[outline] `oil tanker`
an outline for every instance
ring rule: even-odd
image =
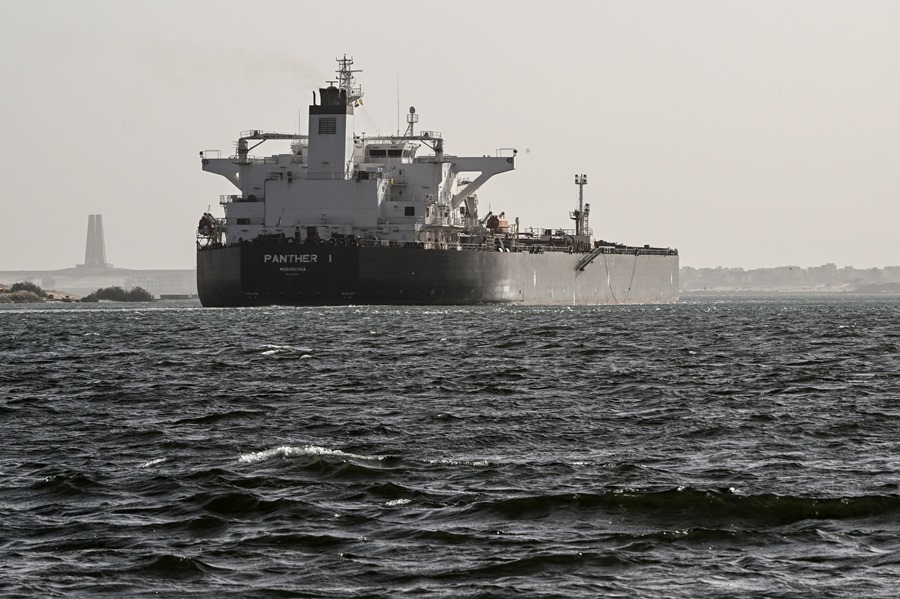
[[[363,93],[355,81],[352,58],[338,58],[337,79],[315,93],[309,111],[307,135],[254,130],[241,133],[232,157],[211,150],[200,152],[202,170],[224,176],[240,193],[220,197],[224,218],[205,212],[197,229],[197,286],[202,306],[223,307],[282,305],[403,304],[482,304],[563,305],[669,303],[678,301],[679,256],[676,249],[622,244],[595,239],[589,225],[590,205],[584,202],[585,174],[575,175],[579,203],[570,214],[574,229],[522,228],[503,213],[480,213],[477,192],[491,177],[515,169],[516,149],[499,149],[492,156],[464,157],[446,154],[441,133],[416,129],[419,115],[410,107],[404,134],[368,137],[354,132],[354,112],[360,108]],[[265,142],[280,142],[290,150],[259,158],[249,153]]]

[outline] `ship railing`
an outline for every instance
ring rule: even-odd
[[[238,164],[243,164],[247,165],[251,164],[255,165],[264,164],[278,164],[279,160],[277,156],[268,156],[264,157],[248,156],[242,159],[239,155],[234,155],[230,157],[233,163]]]
[[[665,248],[622,246],[601,246],[594,248],[589,248],[585,245],[582,249],[566,244],[555,245],[551,244],[543,244],[539,242],[523,243],[515,239],[503,240],[502,249],[488,240],[479,244],[459,244],[460,249],[471,250],[494,251],[533,252],[542,253],[561,253],[583,255],[592,254],[596,256],[605,254],[610,255],[614,254],[623,255],[678,255],[677,249]]]
[[[492,242],[486,240],[481,243],[462,243],[456,244],[456,248],[461,251],[487,251],[494,252],[499,250]]]
[[[424,218],[423,224],[427,226],[440,227],[446,227],[461,226],[461,224],[458,220],[448,216],[430,216]]]
[[[443,154],[439,156],[433,155],[428,155],[416,156],[414,160],[415,163],[436,163],[451,162],[453,158],[457,157],[446,154]]]
[[[587,250],[576,251],[573,247],[566,245],[556,245],[533,243],[517,243],[515,239],[503,240],[500,246],[488,239],[478,243],[429,242],[405,241],[361,237],[355,240],[357,245],[363,247],[398,247],[420,249],[455,249],[459,251],[477,251],[494,252],[501,251],[535,253],[557,253],[600,256],[598,255],[652,255],[671,256],[678,255],[678,250],[670,248],[637,247],[627,246],[601,246]]]
[[[280,139],[291,139],[304,138],[308,136],[304,136],[287,134],[276,131],[267,131],[257,129],[253,130],[240,131],[240,137],[245,139],[254,138],[266,137]]]
[[[524,233],[533,237],[552,236],[556,236],[560,237],[565,236],[575,236],[577,232],[573,229],[563,229],[559,228],[553,229],[528,227],[530,228],[524,229]]]
[[[592,251],[601,254],[636,255],[678,255],[678,250],[670,248],[638,247],[626,246],[600,246]]]
[[[343,173],[321,172],[308,171],[307,178],[309,180],[350,180],[345,177]]]
[[[220,195],[220,205],[224,205],[236,202],[241,202],[250,203],[263,201],[263,198],[261,198],[251,195],[246,198],[239,194],[233,194],[231,195]]]
[[[521,230],[523,235],[535,238],[548,237],[584,237],[593,235],[593,230],[590,228],[586,228],[584,234],[583,232],[580,236],[575,229],[559,228],[539,228],[529,227]]]
[[[449,204],[449,198],[442,195],[434,194],[408,194],[404,193],[402,198],[396,198],[390,201],[417,202],[430,206],[436,204]]]
[[[423,242],[382,239],[368,238],[358,238],[356,241],[356,245],[363,247],[397,247],[414,248],[418,249],[422,248],[431,247],[432,244]]]

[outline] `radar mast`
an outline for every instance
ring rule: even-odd
[[[346,92],[346,95],[348,104],[358,105],[357,103],[363,96],[361,86],[355,84],[353,73],[363,72],[360,70],[352,70],[353,59],[344,55],[344,57],[336,59],[340,68],[336,71],[338,76],[338,88]]]
[[[579,201],[578,209],[570,214],[570,218],[575,221],[576,228],[575,232],[576,236],[590,235],[590,230],[588,227],[588,217],[590,210],[590,204],[584,204],[583,188],[587,183],[587,174],[575,174],[575,182],[579,189],[578,197]]]
[[[411,106],[408,113],[406,118],[408,125],[407,129],[404,135],[406,137],[414,137],[414,124],[418,122],[419,118],[415,108]]]

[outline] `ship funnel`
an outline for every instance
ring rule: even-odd
[[[355,103],[361,96],[361,90],[353,84],[352,70],[350,68],[353,59],[338,59],[339,66],[337,86],[332,81],[327,87],[319,89],[319,105],[309,105],[309,136],[307,155],[308,172],[306,177],[310,180],[346,180],[351,177],[353,168],[354,134],[353,120]]]

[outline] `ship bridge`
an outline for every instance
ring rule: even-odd
[[[443,134],[432,130],[415,130],[420,117],[412,106],[407,117],[408,126],[404,134],[368,137],[354,133],[355,111],[361,106],[362,90],[353,80],[352,60],[345,57],[340,63],[337,79],[318,89],[309,108],[308,129],[306,135],[254,129],[240,133],[234,155],[226,159],[213,152],[200,152],[204,170],[222,175],[240,190],[240,195],[227,196],[222,203],[227,216],[216,231],[224,230],[229,242],[275,234],[302,240],[303,232],[315,227],[318,237],[325,240],[333,234],[367,236],[404,241],[423,241],[422,231],[446,226],[445,239],[478,222],[476,192],[494,175],[515,169],[515,149],[499,150],[496,156],[463,157],[445,154]],[[290,152],[254,158],[250,152],[269,141],[290,141]]]

